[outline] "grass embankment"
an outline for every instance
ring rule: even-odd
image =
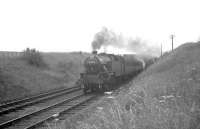
[[[83,62],[85,58],[89,56],[89,54],[87,53],[73,52],[71,53],[43,53],[43,56],[46,63],[49,64],[50,69],[55,72],[60,74],[60,75],[64,76],[66,81],[74,82],[77,81],[77,77],[78,79],[81,71],[82,73],[83,69]],[[52,75],[56,75],[55,73],[49,72],[48,73]]]
[[[163,57],[141,74],[131,83],[131,87],[125,92],[122,92],[114,98],[107,99],[99,105],[102,107],[97,109],[92,112],[87,112],[86,111],[84,115],[80,115],[73,119],[66,121],[66,127],[76,129],[135,129],[193,129],[200,128],[200,59],[200,43],[188,43],[181,46],[174,51]]]
[[[14,58],[16,57],[10,58],[0,58],[0,102],[7,101],[5,100],[10,100],[27,96],[40,93],[42,92],[51,90],[64,87],[69,87],[73,86],[73,84],[77,79],[79,76],[79,74],[83,68],[82,67],[81,63],[86,56],[88,54],[82,53],[83,54],[77,53],[43,53],[42,56],[47,66],[42,68],[33,66],[27,63],[27,61],[20,57]]]

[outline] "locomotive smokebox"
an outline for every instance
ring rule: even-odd
[[[92,54],[97,55],[97,51],[95,49],[94,51],[93,49]]]

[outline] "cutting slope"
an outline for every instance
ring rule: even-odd
[[[200,42],[196,43],[187,43],[179,47],[173,52],[171,52],[167,55],[163,57],[157,62],[140,75],[138,77],[135,82],[129,95],[130,97],[135,93],[139,93],[143,92],[145,94],[144,101],[145,108],[141,108],[144,112],[148,108],[150,112],[143,114],[144,119],[140,119],[142,122],[150,123],[145,126],[150,126],[156,128],[186,128],[184,129],[191,128],[196,128],[199,126],[200,118]]]
[[[13,99],[19,98],[46,91],[64,87],[69,87],[74,86],[75,80],[76,82],[82,69],[82,61],[86,57],[84,53],[43,53],[43,57],[48,66],[48,68],[40,68],[29,65],[27,62],[19,57],[7,58],[0,58],[0,102]]]
[[[143,83],[141,82],[139,83],[143,84],[148,81],[148,83],[145,88],[147,88],[148,93],[153,97],[155,96],[159,96],[159,94],[163,94],[167,95],[172,94],[177,96],[181,95],[184,90],[182,89],[186,88],[187,92],[183,94],[192,97],[193,95],[197,95],[195,92],[197,92],[199,88],[200,80],[200,43],[188,43],[183,45],[178,48],[173,52],[166,56],[162,58],[156,63],[150,67],[147,71],[140,75],[140,77],[143,77],[143,80],[147,80]],[[190,94],[194,94],[192,95],[188,95]]]
[[[87,116],[86,118],[81,120],[81,122],[68,122],[68,124],[71,123],[78,128],[82,127],[93,128],[93,127],[105,129],[112,128],[124,128],[128,129],[132,128],[139,129],[199,129],[200,127],[200,42],[196,43],[187,43],[179,47],[175,50],[158,59],[156,63],[152,65],[143,72],[130,83],[130,88],[126,90],[115,96],[109,96],[106,101],[99,105],[99,106],[95,112],[91,113],[89,118],[87,114],[82,116]]]

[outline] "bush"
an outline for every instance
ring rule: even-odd
[[[73,61],[67,61],[69,62],[65,61],[59,61],[57,64],[57,71],[63,73],[65,77],[68,81],[71,80],[77,80],[75,79],[79,78],[80,69],[77,63]]]
[[[23,59],[25,60],[31,65],[38,67],[43,68],[47,67],[47,65],[44,60],[40,52],[38,51],[35,50],[37,49],[33,49],[27,48],[27,49],[23,51]]]
[[[67,62],[63,61],[61,61],[57,63],[57,67],[59,72],[66,73],[68,72],[73,73],[77,70],[77,65],[72,61]]]
[[[146,69],[147,68],[153,64],[159,59],[155,58],[152,58],[150,59],[149,59],[145,61],[146,65]]]
[[[162,56],[163,57],[165,57],[169,55],[170,53],[170,51],[166,51],[168,52],[164,52]]]

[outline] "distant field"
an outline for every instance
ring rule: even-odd
[[[68,87],[74,86],[74,84],[79,77],[80,72],[83,70],[82,63],[84,59],[88,54],[86,53],[81,53],[81,54],[77,52],[71,53],[42,53],[43,58],[46,63],[47,63],[48,67],[49,68],[38,68],[30,65],[25,61],[21,58],[21,54],[23,53],[13,52],[0,52],[0,102],[8,100],[22,97],[32,95],[30,94],[35,94],[57,88]]]
[[[0,58],[11,58],[20,57],[22,54],[22,52],[16,52],[12,51],[14,52],[6,51],[0,51]]]

